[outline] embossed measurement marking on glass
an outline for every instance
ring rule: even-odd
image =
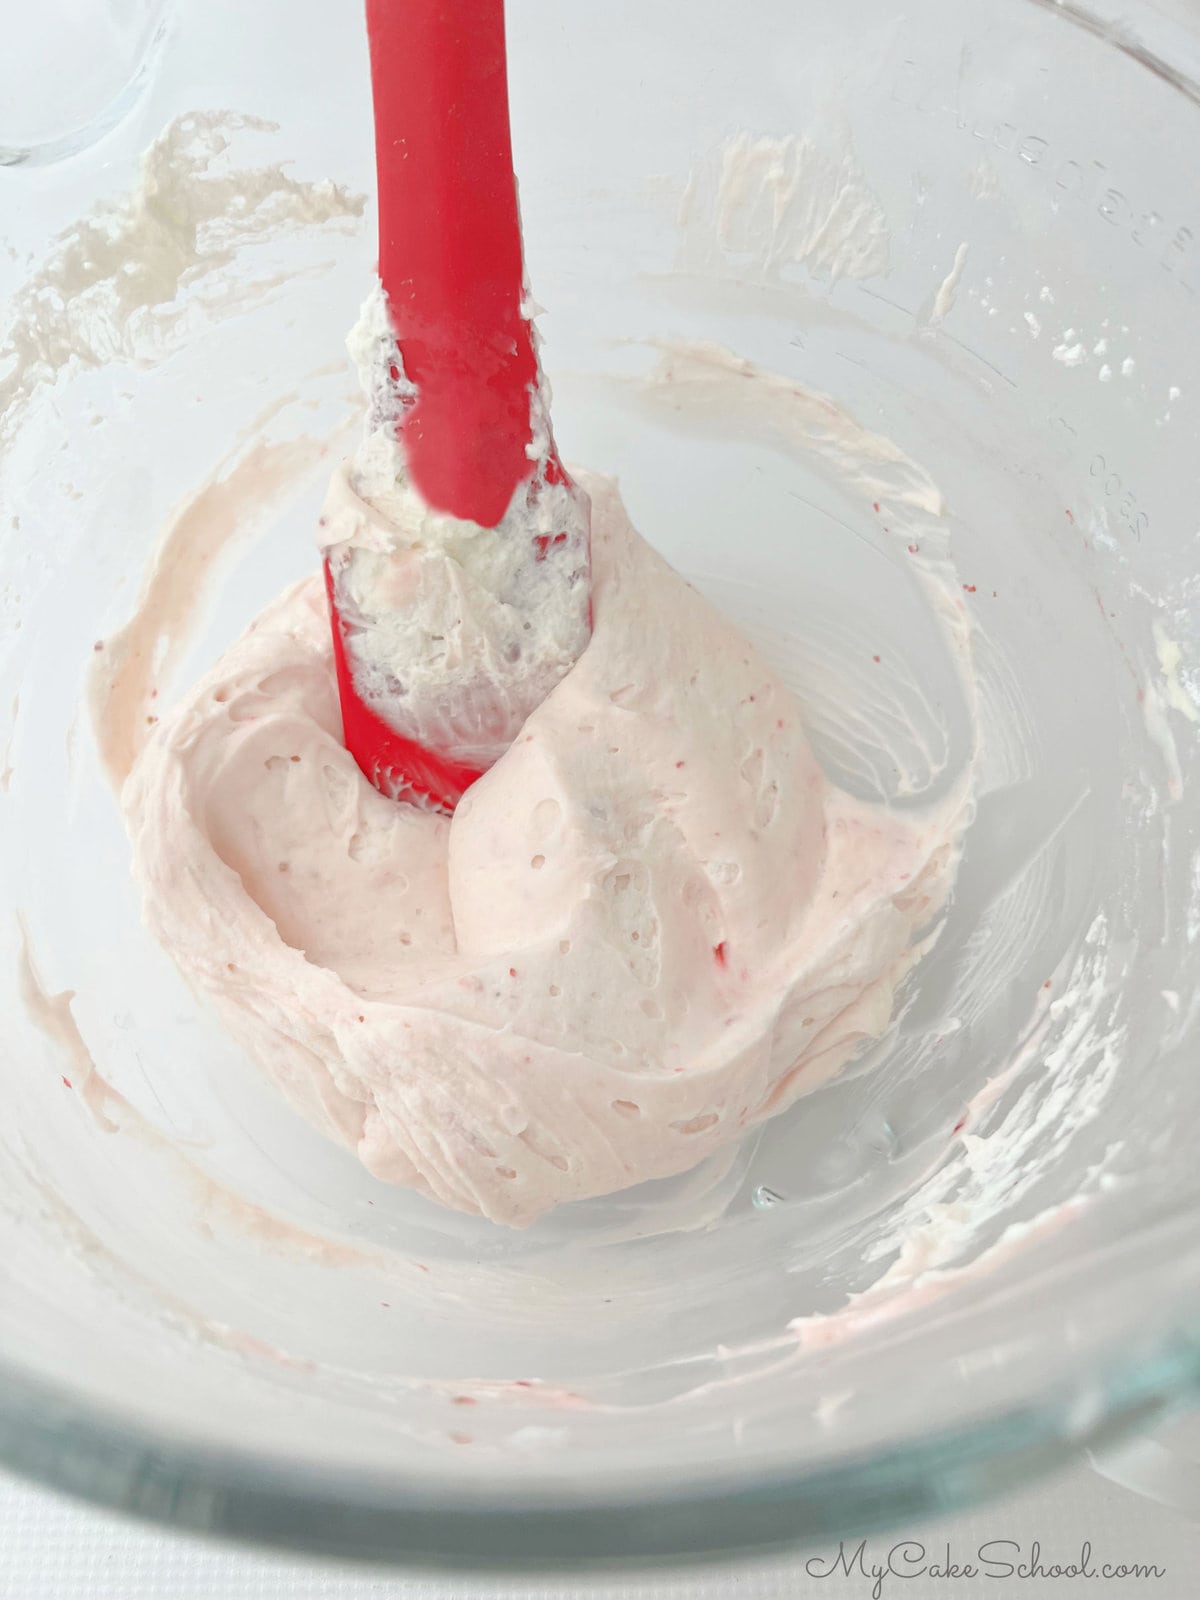
[[[1116,518],[1132,538],[1140,543],[1150,531],[1150,516],[1127,480],[1113,465],[1111,455],[1092,448],[1088,465],[1088,474],[1096,490],[1104,496]],[[1065,435],[1064,453],[1078,456],[1089,447],[1075,423],[1056,409],[1051,411],[1046,420],[1050,429]]]
[[[891,87],[891,101],[926,117],[945,116],[952,118],[955,126],[992,151],[1013,157],[1051,183],[1050,203],[1054,210],[1066,199],[1085,205],[1110,226],[1127,233],[1134,246],[1150,251],[1165,273],[1189,295],[1195,295],[1200,279],[1196,269],[1196,243],[1200,227],[1181,220],[1169,221],[1158,210],[1143,205],[1114,183],[1106,164],[1094,158],[1083,161],[1040,134],[993,115],[964,107],[961,103],[962,85],[942,82],[912,57],[900,61]]]

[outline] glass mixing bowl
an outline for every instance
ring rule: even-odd
[[[51,1484],[180,1525],[341,1553],[490,1566],[730,1552],[852,1532],[985,1495],[1179,1404],[1200,1377],[1200,1191],[1190,1143],[1200,1110],[1200,797],[1196,485],[1200,379],[1200,37],[1164,6],[1123,5],[1120,27],[1084,7],[949,0],[723,4],[661,0],[511,0],[511,78],[528,252],[564,454],[619,476],[635,523],[755,638],[801,694],[819,751],[852,788],[889,795],[897,783],[820,688],[832,673],[848,714],[867,693],[850,657],[865,620],[925,709],[926,795],[963,767],[967,716],[925,597],[876,514],[820,448],[757,433],[742,414],[694,420],[681,395],[644,383],[662,337],[716,341],[832,401],[916,461],[945,497],[918,513],[950,550],[977,625],[978,802],[952,907],[885,1040],[721,1164],[506,1232],[380,1185],[293,1116],[216,1026],[142,928],[125,839],[86,703],[140,598],[142,620],[119,690],[141,716],[192,679],[284,583],[310,570],[322,481],[354,425],[354,385],[341,348],[372,269],[371,134],[359,0],[230,6],[185,0],[142,100],[101,144],[69,161],[2,173],[9,356],[0,371],[0,975],[6,1024],[0,1152],[0,1457]],[[139,152],[171,125],[160,154],[194,169],[190,200],[164,189],[153,161],[136,202]],[[883,453],[880,498],[902,501],[913,482]],[[165,527],[178,560],[170,581],[145,576]]]

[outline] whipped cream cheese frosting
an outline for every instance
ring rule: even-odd
[[[290,1104],[387,1182],[410,1186],[449,1206],[522,1227],[557,1205],[685,1171],[831,1078],[863,1043],[887,1030],[900,986],[950,889],[958,855],[962,806],[904,815],[838,791],[816,763],[792,697],[760,656],[631,526],[611,479],[577,474],[592,503],[593,633],[581,655],[522,724],[513,741],[448,819],[382,797],[343,748],[323,584],[314,576],[283,594],[152,732],[125,786],[123,802],[149,927]],[[392,518],[413,492],[398,479],[382,512],[359,489],[355,516]],[[423,547],[423,564],[454,563],[453,540]]]

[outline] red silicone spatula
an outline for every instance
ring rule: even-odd
[[[375,118],[379,229],[379,272],[406,379],[412,390],[396,424],[411,481],[431,508],[494,530],[522,485],[568,482],[551,446],[540,464],[531,459],[534,400],[540,377],[531,324],[522,309],[525,293],[522,244],[510,138],[503,0],[366,0]],[[338,598],[337,573],[325,564],[346,746],[380,790],[449,810],[481,772],[453,748],[427,748],[405,726],[401,710],[366,703],[358,693]],[[547,554],[544,534],[536,558]]]

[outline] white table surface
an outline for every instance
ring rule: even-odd
[[[836,1554],[836,1546],[754,1563],[642,1574],[499,1579],[434,1576],[299,1560],[196,1540],[108,1516],[9,1478],[0,1477],[0,1600],[369,1600],[568,1600],[575,1594],[591,1600],[823,1600],[871,1596],[874,1580],[860,1573],[824,1575]],[[880,1596],[904,1600],[1062,1600],[1093,1594],[1099,1600],[1200,1600],[1200,1506],[1171,1509],[1102,1477],[1083,1460],[1058,1477],[981,1509],[867,1541],[867,1561],[883,1562],[902,1537],[923,1543],[931,1561],[949,1545],[954,1560],[965,1564],[986,1540],[1016,1540],[1026,1561],[1038,1539],[1043,1567],[1077,1560],[1084,1541],[1091,1542],[1094,1563],[1155,1563],[1162,1577],[1103,1578],[890,1576],[884,1578]],[[1200,1449],[1199,1419],[1173,1429],[1168,1442],[1183,1449],[1177,1480],[1160,1472],[1157,1485],[1166,1498],[1187,1502]],[[1109,1469],[1121,1475],[1119,1459]]]

